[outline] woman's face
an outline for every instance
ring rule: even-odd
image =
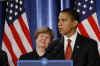
[[[37,38],[36,41],[36,43],[37,47],[46,48],[47,48],[51,41],[51,38],[49,34],[47,33],[40,33]]]

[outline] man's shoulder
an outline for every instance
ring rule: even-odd
[[[85,41],[89,41],[96,42],[94,39],[84,36],[79,34],[79,35],[81,38],[80,39]]]
[[[82,35],[79,34],[78,37],[77,41],[78,40],[80,40],[81,43],[84,43],[85,46],[85,44],[88,45],[97,45],[97,44],[96,40],[92,39],[88,37],[86,37]]]
[[[6,52],[0,49],[0,57],[3,56],[7,55],[6,54]]]
[[[52,41],[51,43],[62,43],[64,41],[64,37],[60,37],[62,38],[57,38],[57,39]]]
[[[59,49],[63,47],[63,38],[57,38],[57,39],[52,41],[48,48],[45,50],[50,51]]]
[[[57,39],[52,41],[50,45],[51,46],[56,46],[63,43],[64,42],[63,38],[57,38]]]

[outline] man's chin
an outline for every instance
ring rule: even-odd
[[[40,46],[45,49],[47,47],[45,46]]]
[[[65,35],[67,35],[67,33],[61,32],[60,33],[60,34]]]
[[[64,35],[64,32],[60,32],[60,34]]]

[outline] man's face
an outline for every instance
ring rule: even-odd
[[[36,41],[37,46],[45,49],[46,48],[47,48],[50,43],[51,39],[50,35],[46,33],[40,33],[37,38]]]
[[[68,13],[62,12],[59,14],[58,20],[59,19],[58,25],[59,31],[62,35],[66,35],[71,33],[71,31],[75,28],[77,24],[75,26],[75,23],[73,19],[72,20],[72,15],[71,17]]]

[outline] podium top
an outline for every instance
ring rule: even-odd
[[[40,60],[20,60],[17,62],[17,66],[73,66],[73,64],[72,60],[48,60],[44,58]]]

